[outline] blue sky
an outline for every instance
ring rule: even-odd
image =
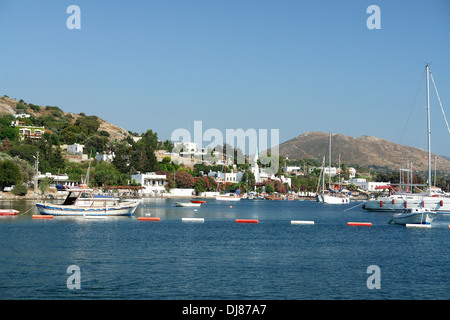
[[[203,120],[203,128],[234,129],[279,129],[280,143],[308,131],[330,131],[355,137],[370,135],[416,147],[427,149],[424,68],[429,61],[446,114],[450,118],[450,2],[445,0],[415,1],[370,1],[230,0],[86,1],[14,1],[0,0],[0,94],[42,105],[55,105],[69,112],[96,115],[127,130],[140,133],[150,129],[157,132],[160,139],[168,139],[176,128],[192,129],[195,120]],[[447,130],[434,91],[431,86],[432,128],[432,149],[434,153],[450,156],[450,134]],[[74,4],[81,8],[81,30],[70,30],[66,27],[67,7]],[[369,5],[378,5],[381,10],[381,30],[369,30],[365,24],[369,16],[366,12]]]

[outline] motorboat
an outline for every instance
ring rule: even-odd
[[[200,207],[202,203],[183,202],[174,202],[174,206],[177,207]]]
[[[431,224],[434,218],[436,217],[437,213],[427,208],[411,208],[409,209],[404,209],[404,212],[400,213],[394,214],[390,222],[394,222],[394,223],[403,225],[410,224]]]

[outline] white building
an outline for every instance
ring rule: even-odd
[[[115,157],[115,153],[113,151],[112,153],[108,153],[98,154],[96,155],[95,159],[100,162],[102,161],[111,162],[113,161]]]
[[[366,179],[360,178],[356,178],[358,179],[350,179],[349,182],[350,184],[354,184],[357,188],[367,192],[374,192],[379,190],[374,189],[379,186],[386,186],[390,185],[390,182],[367,182]]]
[[[224,176],[224,172],[216,172],[210,171],[207,176],[211,176],[214,177],[217,183],[225,183],[223,182],[229,183],[227,182],[234,183],[240,183],[242,180],[243,173],[241,172],[226,172]]]
[[[166,192],[165,186],[168,183],[166,175],[158,175],[154,173],[146,173],[144,174],[138,173],[131,176],[132,181],[140,184],[145,188],[141,191],[145,194],[152,195],[161,195]]]
[[[66,148],[67,153],[73,154],[76,155],[82,155],[83,153],[83,151],[84,145],[82,145],[75,143],[76,144],[68,145],[67,146],[67,150]]]

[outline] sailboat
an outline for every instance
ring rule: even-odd
[[[429,87],[429,78],[433,81],[434,86],[446,123],[447,122],[432,74],[428,63],[426,66],[426,89],[427,111],[427,127],[428,149],[428,153],[427,157],[428,161],[428,191],[419,194],[405,193],[401,194],[397,193],[387,196],[367,201],[363,207],[363,209],[373,211],[378,211],[401,212],[405,215],[409,215],[409,212],[402,212],[406,209],[413,209],[422,208],[430,210],[432,212],[450,212],[450,197],[445,196],[445,195],[432,193],[431,183],[432,179],[431,172],[431,139],[430,116]],[[431,214],[429,222],[433,219],[435,215]],[[415,215],[420,215],[422,214],[416,211]],[[397,221],[402,221],[398,219]]]
[[[392,219],[394,223],[401,224],[431,224],[432,220],[436,217],[436,213],[425,207],[425,199],[422,203],[422,208],[406,208],[405,212],[396,214],[393,215]],[[427,113],[427,125],[428,147],[428,196],[432,197],[431,196],[431,183],[432,179],[431,172],[431,142],[430,119],[430,114],[429,91],[429,76],[431,72],[428,63],[426,66],[426,77],[427,81],[426,85]]]
[[[324,179],[325,169],[325,156],[322,163],[321,176],[321,180],[318,182],[322,181],[322,189],[321,193],[317,193],[316,199],[318,202],[322,202],[328,204],[346,204],[350,203],[350,195],[341,193],[340,190],[336,192],[336,191],[331,189],[331,132],[330,130],[329,141],[329,149],[328,153],[329,163],[328,171],[329,181],[329,189],[327,193],[325,190],[325,183]],[[339,178],[339,187],[340,185],[340,176]]]

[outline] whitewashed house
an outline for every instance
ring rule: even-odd
[[[79,144],[75,143],[76,144],[68,145],[67,146],[66,152],[71,154],[78,155],[82,155],[83,153],[83,151],[84,145]]]
[[[140,184],[143,188],[142,193],[149,195],[161,195],[166,192],[165,186],[167,185],[168,181],[166,175],[158,175],[153,172],[149,173],[142,174],[138,172],[138,173],[131,176],[132,181]]]

